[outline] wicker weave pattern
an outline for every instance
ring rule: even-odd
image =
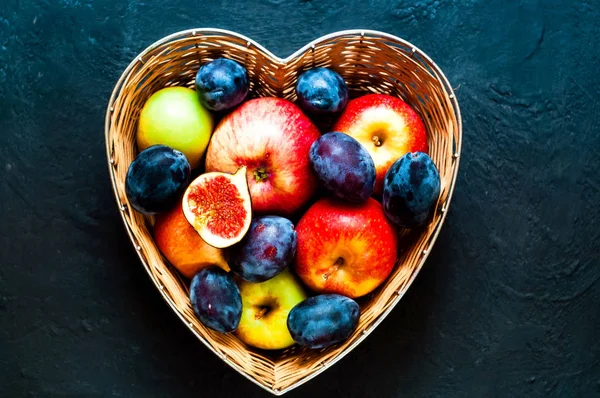
[[[165,300],[188,327],[206,346],[243,375],[276,395],[280,395],[315,376],[349,352],[377,326],[401,298],[413,281],[424,262],[442,226],[457,176],[462,133],[459,107],[450,85],[439,69],[424,53],[399,38],[373,31],[345,31],[325,36],[304,47],[286,59],[278,58],[251,40],[235,33],[214,29],[198,29],[176,33],[157,42],[144,51],[128,66],[115,88],[107,109],[105,131],[109,169],[116,198],[129,236],[145,268]],[[218,333],[206,328],[196,319],[189,302],[186,284],[160,254],[152,238],[152,218],[143,216],[129,207],[124,185],[127,169],[137,152],[135,141],[138,116],[145,101],[153,92],[168,86],[193,86],[195,75],[200,65],[221,56],[230,57],[246,66],[249,76],[252,96],[278,96],[295,101],[294,85],[301,71],[317,66],[330,67],[342,75],[350,87],[351,96],[370,92],[391,94],[402,98],[416,109],[423,119],[429,136],[430,155],[440,170],[442,190],[433,221],[423,232],[402,234],[401,251],[396,268],[383,286],[358,302],[362,305],[359,328],[345,343],[318,351],[293,347],[282,352],[266,352],[248,347],[234,336]]]

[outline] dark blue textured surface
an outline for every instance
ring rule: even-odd
[[[596,1],[544,0],[505,1],[501,0],[404,1],[400,0],[248,0],[243,6],[233,1],[2,0],[0,6],[0,341],[0,396],[13,397],[268,397],[267,393],[245,380],[200,344],[168,308],[146,276],[122,226],[109,183],[103,140],[103,118],[109,95],[120,73],[137,53],[160,37],[190,27],[217,27],[240,31],[283,57],[325,33],[348,28],[371,28],[402,36],[428,53],[443,69],[454,86],[463,111],[464,144],[460,175],[447,221],[423,271],[399,305],[371,336],[338,364],[288,397],[600,397],[600,227],[600,134],[600,56],[595,44],[600,34],[600,4]]]
[[[271,215],[269,216],[254,217],[248,231],[240,242],[224,250],[226,260],[232,271],[247,281],[256,283],[266,281],[274,277],[291,265],[295,257],[297,244],[297,234],[291,221],[283,217]]]
[[[372,196],[376,178],[376,171],[374,162],[368,151],[355,138],[340,132],[327,132],[312,144],[309,153],[310,164],[322,187],[331,195],[343,200],[359,203],[364,202]]]
[[[240,322],[242,311],[242,301],[239,288],[233,278],[232,274],[216,266],[201,269],[192,279],[189,286],[189,296],[194,312],[198,318],[204,325],[221,333],[228,333],[236,330]]]
[[[296,85],[296,93],[298,97],[298,103],[308,114],[317,115],[332,115],[339,114],[347,105],[349,98],[348,88],[343,78],[336,72],[330,69],[324,68],[313,68],[306,71],[299,76]]]
[[[154,214],[166,211],[173,207],[177,200],[181,200],[181,196],[189,184],[191,171],[189,162],[183,153],[164,145],[154,145],[140,152],[129,165],[125,181],[125,188],[127,197],[131,206],[141,213]]]
[[[319,294],[305,300],[294,307],[289,313],[287,320],[287,327],[295,342],[303,346],[314,349],[318,349],[345,341],[355,330],[358,325],[360,314],[359,304],[352,299],[338,294]]]
[[[420,152],[411,152],[406,154],[392,164],[385,174],[382,202],[385,213],[389,220],[402,228],[415,228],[427,225],[431,220],[432,215],[440,195],[440,176],[436,165],[426,153]]]
[[[248,94],[249,86],[246,69],[238,63],[232,60],[224,58],[220,58],[201,66],[196,76],[195,81],[195,89],[199,96],[201,103],[208,109],[212,111],[221,111],[233,108],[241,103]]]

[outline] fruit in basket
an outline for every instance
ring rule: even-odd
[[[317,182],[309,163],[309,151],[312,144],[320,135],[319,130],[299,108],[289,101],[279,98],[265,97],[249,100],[223,118],[213,134],[207,151],[206,164],[206,171],[235,172],[240,166],[246,166],[253,211],[260,214],[291,215],[307,203],[315,192]]]
[[[355,138],[367,149],[374,161],[377,174],[374,192],[378,195],[382,193],[384,176],[392,163],[405,154],[412,151],[428,152],[428,145],[426,129],[419,115],[406,103],[398,98],[383,94],[369,94],[350,101],[342,114],[334,126],[333,130],[345,133]]]
[[[202,324],[214,330],[225,333],[235,331],[240,322],[242,311],[242,303],[240,291],[231,274],[218,267],[213,266],[200,270],[193,278],[190,285],[190,299],[194,312]]]
[[[157,246],[162,253],[172,265],[176,268],[186,277],[191,279],[200,269],[213,265],[216,265],[229,272],[229,268],[224,258],[222,250],[211,246],[204,241],[186,219],[183,212],[181,200],[178,200],[172,208],[165,212],[158,214],[155,219],[154,230],[154,239]]]
[[[195,85],[200,101],[208,110],[219,111],[230,109],[238,105],[243,101],[247,94],[249,89],[249,83],[246,69],[238,63],[232,60],[224,58],[219,58],[201,66],[196,76]]]
[[[125,186],[127,198],[134,209],[145,214],[153,214],[164,211],[173,206],[189,182],[191,170],[187,159],[182,153],[164,145],[157,145],[148,148],[140,153],[130,164],[126,175]]]
[[[263,216],[253,220],[245,237],[238,243],[226,249],[226,256],[232,270],[242,278],[251,282],[262,282],[274,277],[292,263],[296,252],[297,236],[291,221],[279,216]]]
[[[337,293],[353,298],[362,296],[372,291],[386,279],[394,267],[397,257],[397,233],[394,227],[384,214],[382,206],[373,197],[360,204],[344,202],[331,198],[325,198],[318,201],[310,207],[297,224],[298,243],[295,265],[295,271],[305,284],[313,290],[320,293]]]
[[[236,334],[242,341],[251,346],[263,349],[271,350],[287,348],[295,343],[287,327],[287,320],[290,310],[307,298],[301,285],[287,268],[273,278],[261,283],[254,283],[241,280],[239,284],[242,300],[242,316]]]
[[[213,127],[213,120],[209,111],[203,107],[195,91],[184,87],[169,87],[160,90],[151,95],[144,105],[139,118],[137,134],[137,144],[140,151],[157,144],[167,145],[183,153],[188,160],[192,169],[198,167],[209,141]]]
[[[191,182],[186,190],[182,202],[182,206],[185,217],[198,233],[203,240],[213,247],[222,248],[230,246],[240,241],[246,233],[251,223],[251,205],[246,178],[246,167],[242,166],[233,174],[217,172],[204,173]]]
[[[383,192],[383,206],[386,216],[397,225],[404,228],[413,228],[422,226],[428,222],[439,198],[440,190],[440,177],[437,167],[427,154],[419,152],[408,153],[398,160],[390,167],[385,176]]]
[[[320,67],[310,69],[301,74],[296,85],[296,92],[300,106],[307,112],[317,115],[335,114],[341,111],[346,107],[349,97],[347,85],[342,77],[336,72],[327,68]]]
[[[310,156],[311,165],[322,185],[335,196],[341,199],[353,202],[363,202],[372,195],[376,178],[375,165],[370,155],[360,143],[348,135],[338,132],[330,132],[322,136],[311,145]]]
[[[287,324],[294,341],[303,346],[314,349],[322,348],[345,341],[354,331],[358,325],[360,314],[359,305],[353,300],[344,296],[335,294],[323,294],[306,299],[291,310],[288,316]]]

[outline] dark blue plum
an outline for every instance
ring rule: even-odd
[[[225,255],[231,270],[249,282],[262,282],[272,278],[281,272],[293,261],[296,252],[297,234],[291,221],[279,216],[262,216],[253,220],[247,233],[240,242],[226,249]]]
[[[309,298],[297,305],[290,311],[287,321],[288,329],[294,341],[303,346],[314,349],[326,347],[346,340],[357,327],[360,315],[359,305],[353,300],[344,296],[335,294],[324,294]]]
[[[364,202],[372,195],[376,178],[376,171],[373,159],[364,147],[351,136],[338,132],[331,132],[323,135],[311,145],[309,158],[312,167],[322,185],[335,196],[341,199],[352,202]]]
[[[434,163],[426,153],[418,152],[411,152],[398,159],[388,170],[384,178],[383,199],[383,208],[388,219],[398,226],[404,228],[414,228],[422,226],[428,222],[438,200],[440,192],[440,178],[438,170]]]
[[[191,171],[190,165],[184,154],[167,146],[161,145],[154,145],[141,152],[130,165],[127,172],[125,185],[127,198],[134,209],[145,214],[155,214],[167,210],[172,207],[188,185]]]
[[[214,330],[225,333],[235,331],[239,324],[242,313],[242,303],[240,291],[231,274],[216,266],[210,266],[201,270],[193,277],[190,287],[190,300],[195,314],[204,325]]]
[[[201,103],[208,109],[214,111],[218,111],[230,109],[241,103],[245,98],[249,89],[249,83],[246,69],[238,63],[232,60],[224,58],[219,58],[204,65],[200,68],[196,76],[195,85]]]
[[[333,70],[325,68],[313,68],[303,73],[298,79],[296,89],[299,105],[306,111],[312,114],[321,115],[335,114],[340,112],[346,107],[349,97],[347,85],[342,77]]]

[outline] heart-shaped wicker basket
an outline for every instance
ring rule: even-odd
[[[450,84],[435,63],[421,51],[406,41],[385,33],[363,30],[342,31],[321,37],[284,59],[277,57],[257,43],[239,34],[217,29],[194,29],[173,34],[154,43],[131,62],[117,83],[109,102],[105,122],[105,136],[110,175],[118,206],[131,241],[151,279],[171,308],[202,343],[238,372],[275,395],[280,395],[305,382],[331,366],[360,343],[389,313],[407,290],[423,265],[444,222],[457,176],[461,146],[462,128],[459,107]],[[125,177],[129,165],[137,153],[135,138],[139,113],[148,97],[157,90],[169,86],[193,87],[195,75],[200,65],[221,56],[236,60],[247,68],[252,96],[275,96],[295,100],[295,82],[300,73],[309,68],[321,66],[334,69],[345,79],[353,95],[371,93],[385,93],[400,97],[413,106],[423,119],[428,133],[430,155],[439,169],[441,178],[441,193],[433,220],[427,227],[403,237],[398,263],[390,277],[374,292],[360,300],[361,314],[358,328],[346,342],[321,350],[308,350],[295,346],[284,351],[268,352],[249,347],[232,335],[215,332],[203,326],[194,315],[189,301],[187,284],[162,256],[152,238],[152,218],[143,216],[132,209],[125,194]]]

